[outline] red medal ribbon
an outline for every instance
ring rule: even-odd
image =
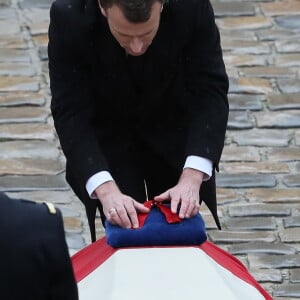
[[[171,224],[173,223],[177,223],[181,222],[181,218],[179,217],[177,213],[173,213],[170,208],[166,206],[159,202],[153,200],[149,200],[149,201],[144,202],[144,206],[150,209],[154,206],[158,208],[164,215],[166,219],[167,223]],[[140,213],[138,214],[139,228],[140,228],[143,226],[149,214],[150,213]]]

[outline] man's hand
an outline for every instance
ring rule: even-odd
[[[137,215],[137,211],[145,213],[149,212],[149,209],[142,204],[136,201],[132,198],[122,193],[114,181],[109,181],[100,185],[95,191],[95,192],[103,207],[104,213],[108,221],[114,225],[118,225],[125,228],[137,228],[139,227]]]
[[[165,192],[154,198],[154,200],[160,202],[168,200],[172,201],[171,202],[171,211],[176,214],[179,204],[181,204],[179,212],[179,218],[187,218],[191,217],[195,215],[199,212],[200,207],[199,198],[199,193],[200,189],[203,179],[204,174],[197,170],[190,168],[185,168],[182,173],[177,185],[169,189]]]

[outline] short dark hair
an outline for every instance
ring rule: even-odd
[[[164,3],[164,0],[98,0],[101,6],[104,10],[106,10],[114,5],[118,6],[127,20],[134,23],[143,22],[147,21],[150,17],[151,13],[151,9],[154,3],[157,2]]]

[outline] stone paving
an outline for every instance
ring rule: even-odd
[[[223,231],[217,230],[205,206],[201,210],[207,225],[210,240],[239,258],[256,278],[277,300],[300,299],[300,68],[300,0],[268,0],[264,1],[230,0],[213,0],[217,23],[220,28],[225,61],[230,80],[230,114],[225,147],[217,178],[219,209]],[[49,109],[50,97],[47,61],[47,33],[49,21],[49,7],[52,1],[46,0],[0,0],[0,190],[14,197],[23,197],[37,201],[51,201],[62,210],[67,240],[71,254],[90,242],[86,219],[81,203],[75,197],[64,180],[64,158],[54,131]],[[98,219],[98,237],[103,236],[104,232]]]

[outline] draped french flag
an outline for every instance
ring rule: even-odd
[[[140,219],[141,229],[125,229],[107,224],[105,237],[86,247],[72,256],[72,260],[75,276],[78,283],[79,299],[84,300],[178,300],[186,299],[191,300],[271,300],[272,298],[249,273],[244,265],[232,255],[210,242],[206,238],[204,223],[200,214],[191,219],[182,221],[177,219],[171,212],[164,208],[152,203],[153,207],[148,216],[142,215]],[[178,245],[174,232],[178,233]],[[140,246],[140,238],[144,243]],[[166,229],[171,231],[165,234]],[[182,236],[186,236],[186,241]]]

